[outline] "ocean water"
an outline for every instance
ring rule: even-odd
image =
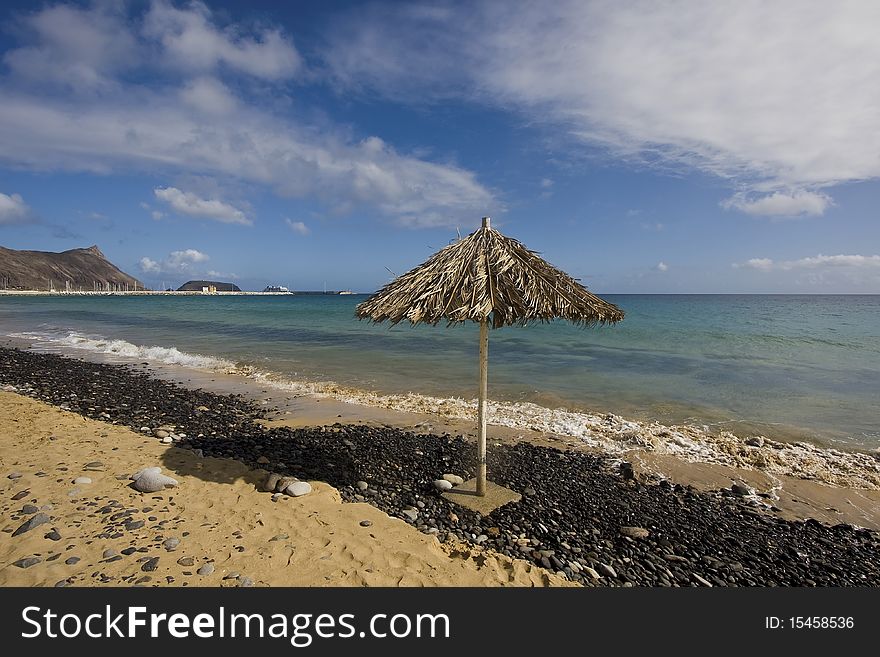
[[[563,323],[498,329],[490,333],[490,397],[494,400],[540,408],[613,414],[643,422],[680,423],[862,450],[880,448],[880,296],[722,295],[606,295],[627,312],[619,325],[584,329]],[[230,369],[296,385],[321,383],[317,390],[363,391],[366,396],[414,394],[431,400],[475,397],[477,385],[478,328],[474,325],[448,326],[375,325],[354,319],[354,308],[365,296],[292,296],[258,296],[0,297],[0,334],[30,337],[40,347],[108,353],[124,360],[151,360],[207,369]]]

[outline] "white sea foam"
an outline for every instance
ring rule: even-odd
[[[12,337],[26,339],[36,342],[38,346],[51,346],[81,350],[128,359],[167,364],[209,370],[224,370],[236,367],[232,362],[223,359],[180,351],[175,347],[149,346],[141,346],[119,339],[108,339],[96,336],[89,336],[81,333],[70,331],[64,335],[54,334],[50,332],[30,332],[8,334]]]
[[[547,433],[576,439],[591,447],[618,456],[634,450],[673,455],[687,461],[709,463],[763,471],[772,475],[786,475],[816,480],[833,485],[880,490],[880,460],[874,455],[823,448],[805,442],[783,443],[764,438],[747,440],[727,431],[712,432],[704,428],[687,425],[666,426],[656,422],[631,421],[612,414],[595,414],[548,408],[529,402],[490,401],[488,406],[491,423],[519,430]],[[413,393],[401,394],[384,394],[343,386],[330,381],[311,382],[287,378],[277,373],[263,371],[219,358],[184,352],[174,347],[140,346],[121,340],[112,340],[70,332],[63,335],[47,333],[21,333],[10,335],[35,341],[40,345],[54,345],[63,349],[77,349],[129,359],[176,365],[248,377],[275,388],[298,394],[309,394],[347,402],[399,411],[432,414],[447,420],[475,420],[477,402],[456,397],[442,398]]]
[[[728,431],[711,432],[703,428],[686,425],[665,426],[659,423],[631,421],[612,414],[601,415],[544,407],[528,402],[489,401],[487,406],[490,423],[524,431],[533,431],[578,439],[588,446],[616,456],[636,450],[675,456],[690,462],[708,463],[740,468],[760,470],[772,475],[785,475],[820,481],[831,485],[880,490],[880,461],[874,455],[823,448],[805,442],[783,443],[760,437],[760,446]],[[451,420],[476,420],[477,399],[441,398],[412,393],[384,395],[369,391],[341,386],[332,382],[307,382],[287,380],[275,374],[256,371],[248,374],[264,383],[295,393],[325,396],[341,401],[405,412],[427,413]]]

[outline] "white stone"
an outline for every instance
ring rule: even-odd
[[[443,474],[442,479],[454,485],[460,485],[464,483],[464,479],[458,475],[452,474]]]
[[[157,474],[161,473],[161,467],[155,466],[142,469],[130,476],[130,480],[136,480],[141,476],[148,473]]]
[[[77,485],[82,484],[90,484],[92,483],[92,479],[88,477],[78,477],[72,482]]]
[[[288,495],[295,497],[303,496],[312,492],[312,487],[308,482],[298,481],[290,484],[284,491]]]
[[[433,481],[434,486],[439,490],[449,490],[453,488],[453,484],[447,480],[443,479]]]
[[[170,444],[173,443],[173,439],[171,436],[167,436],[163,438],[162,437],[162,442],[166,444]]]
[[[134,480],[134,488],[143,493],[152,493],[162,491],[167,486],[178,486],[178,481],[172,478],[157,472],[145,472]]]

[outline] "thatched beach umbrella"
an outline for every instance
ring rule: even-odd
[[[476,486],[477,495],[484,496],[486,489],[486,405],[488,377],[488,328],[550,321],[559,318],[584,326],[617,322],[623,319],[624,311],[594,295],[573,278],[548,263],[516,240],[505,236],[490,227],[490,219],[484,216],[481,228],[465,238],[442,249],[421,265],[395,279],[358,306],[356,312],[357,317],[378,322],[389,320],[393,325],[403,320],[434,325],[444,320],[450,325],[470,320],[480,323],[480,379],[478,413],[478,472]]]

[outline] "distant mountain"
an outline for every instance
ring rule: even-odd
[[[222,282],[199,280],[191,280],[179,287],[177,291],[191,291],[200,292],[205,288],[214,288],[220,292],[241,292],[240,288],[236,284]]]
[[[67,289],[90,291],[96,289],[144,289],[143,283],[120,270],[107,259],[97,246],[85,248],[73,249],[61,253],[0,248],[0,289],[31,290],[50,290],[63,291]]]

